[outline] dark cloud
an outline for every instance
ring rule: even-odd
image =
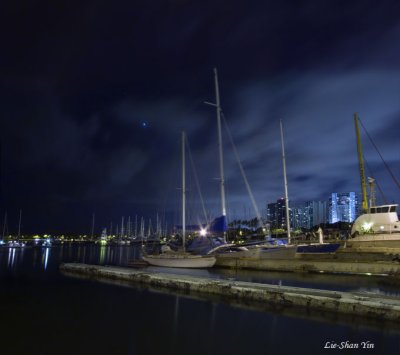
[[[76,7],[67,2],[12,2],[4,6],[0,23],[3,53],[0,59],[2,174],[1,210],[15,216],[23,209],[26,230],[79,231],[90,228],[92,212],[96,212],[98,225],[107,225],[123,216],[138,214],[154,218],[156,213],[176,218],[179,214],[180,158],[180,132],[186,129],[208,211],[215,215],[219,209],[217,134],[215,108],[205,105],[203,101],[214,101],[213,67],[218,66],[223,110],[243,165],[260,209],[283,195],[283,185],[279,125],[279,120],[283,119],[290,197],[293,202],[328,198],[333,191],[359,191],[359,180],[352,113],[358,112],[363,123],[395,175],[400,176],[398,139],[400,106],[398,98],[400,77],[398,40],[400,36],[399,5],[397,1],[308,1],[299,3],[290,1],[220,2],[165,1],[133,4],[124,0],[115,4],[86,0]],[[236,216],[249,211],[250,202],[226,133],[224,132],[224,159],[229,212]],[[365,157],[389,200],[400,201],[399,192],[364,133],[362,137]],[[193,175],[190,190],[195,193]]]

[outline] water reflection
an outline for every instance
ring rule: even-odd
[[[73,354],[78,343],[82,353],[135,354],[208,354],[212,355],[229,354],[292,354],[296,353],[321,354],[326,340],[347,341],[369,340],[375,343],[377,353],[395,353],[394,349],[399,349],[399,326],[323,312],[307,312],[293,308],[277,309],[262,303],[250,302],[246,304],[217,297],[203,297],[198,295],[138,287],[120,281],[105,279],[101,282],[88,282],[84,279],[65,277],[58,272],[60,262],[71,262],[102,263],[108,265],[125,265],[131,260],[140,256],[140,247],[80,245],[65,245],[48,248],[33,247],[24,249],[0,248],[1,303],[9,305],[2,310],[2,318],[14,325],[3,330],[2,353],[18,354],[41,353]],[[227,278],[286,284],[341,285],[352,289],[368,284],[370,288],[378,287],[377,278],[315,276],[283,273],[254,272],[239,270],[234,271],[214,269],[210,270],[177,270],[173,272],[188,273],[201,277]],[[40,318],[40,330],[53,342],[37,342],[37,333],[27,332],[22,343],[19,332],[15,332],[18,323],[29,329],[35,329]],[[79,315],[79,322],[76,321],[75,315]],[[21,271],[19,279],[17,271]]]
[[[175,298],[174,314],[173,321],[173,332],[176,337],[178,335],[178,331],[179,309],[179,304],[180,296],[177,295]]]
[[[100,248],[99,264],[102,265],[104,265],[105,261],[106,253],[106,246],[103,246],[103,244]]]
[[[44,267],[45,271],[47,268],[48,261],[50,250],[50,248],[45,248],[45,251],[42,258],[42,263]]]
[[[364,293],[381,293],[387,295],[396,296],[400,295],[398,284],[394,283],[391,278],[386,277],[350,275],[336,275],[301,273],[292,273],[223,269],[215,268],[207,270],[174,269],[151,267],[145,269],[151,271],[179,274],[208,278],[221,278],[236,281],[245,281],[283,286],[307,287],[331,290],[348,291]],[[25,272],[43,271],[54,273],[58,272],[59,265],[63,262],[75,262],[119,266],[127,266],[130,261],[141,257],[141,246],[104,246],[89,244],[78,244],[66,243],[66,244],[44,248],[37,246],[22,248],[16,248],[0,247],[0,274],[10,270],[19,270]]]
[[[216,303],[214,302],[212,302],[212,305],[210,319],[209,330],[210,328],[210,333],[213,334],[215,330],[215,325],[214,327],[215,322],[216,312]]]
[[[8,251],[9,249],[8,260],[8,266],[9,268],[13,268],[14,266],[15,260],[16,248],[9,248]]]

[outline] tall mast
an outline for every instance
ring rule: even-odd
[[[291,244],[290,223],[289,205],[288,192],[288,188],[286,172],[286,164],[285,155],[284,140],[283,129],[282,120],[280,120],[281,145],[282,153],[282,158],[283,170],[284,180],[285,200],[286,220],[287,232],[288,244]]]
[[[215,88],[216,100],[217,123],[218,129],[218,143],[219,151],[220,179],[221,201],[221,206],[222,214],[225,218],[226,214],[225,190],[224,185],[225,184],[224,177],[223,154],[222,143],[221,120],[221,111],[218,80],[217,70],[215,67],[214,69]]]
[[[368,206],[367,193],[365,175],[363,158],[361,142],[360,137],[360,135],[358,123],[359,118],[357,113],[354,113],[354,119],[356,132],[357,144],[357,148],[359,164],[360,177],[362,193],[362,209],[364,213],[368,211]]]
[[[214,68],[215,93],[216,95],[216,103],[204,102],[207,104],[216,107],[217,118],[218,134],[219,159],[220,171],[220,182],[221,200],[221,204],[222,216],[226,219],[226,211],[225,192],[224,183],[225,185],[224,176],[223,156],[222,143],[221,120],[221,111],[219,92],[218,77],[216,68]],[[226,233],[224,230],[224,239],[226,242]]]
[[[185,168],[185,133],[183,130],[182,135],[182,235],[183,247],[183,251],[185,251],[185,242],[186,226],[185,228],[186,219],[185,210],[186,200],[185,191],[186,193]]]

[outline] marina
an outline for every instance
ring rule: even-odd
[[[67,2],[6,2],[2,8],[3,44],[1,85],[0,160],[0,287],[1,326],[0,355],[251,355],[400,354],[400,167],[399,163],[400,3],[393,0],[365,4],[362,0],[347,2],[291,1],[219,2],[165,1],[116,3],[87,0],[78,5]]]

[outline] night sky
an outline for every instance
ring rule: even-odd
[[[1,103],[1,218],[7,210],[9,231],[16,234],[19,210],[23,211],[23,232],[90,233],[92,213],[96,213],[96,230],[134,214],[155,220],[157,213],[175,224],[179,219],[180,153],[180,133],[186,131],[207,210],[214,216],[218,215],[220,205],[218,175],[217,129],[215,108],[205,105],[204,101],[215,101],[213,67],[218,69],[222,108],[260,210],[284,195],[280,146],[279,119],[284,123],[289,194],[292,203],[310,200],[327,200],[331,192],[360,191],[353,113],[358,112],[362,122],[396,178],[400,180],[400,3],[396,1],[183,1],[32,1],[7,1],[2,5],[0,19],[1,34],[0,77]],[[228,219],[255,216],[227,135],[223,131]],[[368,176],[375,176],[388,202],[400,202],[400,193],[365,133],[361,130]],[[191,170],[188,163],[188,190],[196,196]]]

